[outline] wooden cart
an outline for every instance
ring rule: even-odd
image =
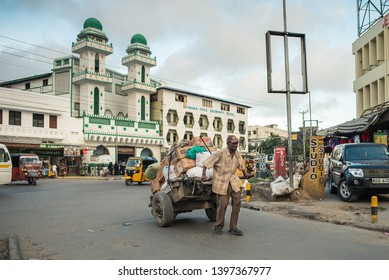
[[[216,200],[215,195],[212,191],[212,181],[201,182],[200,178],[194,178],[185,176],[176,179],[168,184],[167,187],[163,188],[159,191],[154,192],[150,198],[150,202],[151,212],[157,225],[161,227],[169,226],[179,213],[190,212],[197,209],[205,209],[206,216],[212,221],[216,221]]]

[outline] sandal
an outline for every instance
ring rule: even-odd
[[[243,232],[237,228],[233,228],[235,229],[229,229],[228,232],[229,233],[233,235],[242,236],[243,236]]]
[[[218,235],[222,235],[223,233],[222,229],[219,227],[214,227],[213,232],[214,234]]]

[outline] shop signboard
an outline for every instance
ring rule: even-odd
[[[324,197],[325,180],[324,159],[324,144],[323,137],[319,136],[311,136],[309,142],[309,158],[308,162],[309,166],[309,171],[305,174],[304,179],[304,188],[312,197],[316,199],[320,199]]]
[[[274,178],[281,176],[284,178],[286,178],[286,148],[283,146],[276,146],[274,149],[275,158],[274,163]]]
[[[64,156],[69,156],[73,157],[76,156],[80,156],[80,147],[74,146],[65,146],[64,149]]]
[[[259,154],[258,165],[259,165],[258,167],[260,171],[265,172],[266,170],[266,154],[262,153]]]

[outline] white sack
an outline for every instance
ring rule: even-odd
[[[171,165],[169,170],[169,166],[164,166],[163,169],[163,174],[166,182],[167,180],[168,182],[168,178],[171,182],[171,180],[175,180],[177,177],[176,173],[175,172],[175,166]]]
[[[288,194],[292,192],[293,190],[286,182],[286,180],[281,176],[280,176],[277,178],[270,184],[272,192],[272,196],[280,196]]]
[[[186,172],[186,175],[189,177],[197,177],[201,178],[202,177],[203,167],[202,167],[197,166],[190,169]],[[213,176],[213,169],[211,168],[206,170],[206,177],[208,178]]]
[[[200,152],[196,154],[196,166],[201,167],[203,167],[203,162],[212,155],[211,154],[211,153],[207,151],[208,152]]]
[[[293,176],[293,189],[295,190],[299,188],[300,183],[303,176],[300,173],[296,172]],[[286,182],[290,188],[290,181],[289,177],[286,181]]]

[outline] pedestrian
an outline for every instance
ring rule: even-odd
[[[118,162],[115,162],[114,167],[114,175],[119,175],[119,167]]]
[[[230,196],[231,200],[232,210],[230,220],[228,233],[235,235],[242,236],[243,232],[239,230],[237,226],[241,203],[241,189],[239,183],[240,179],[236,174],[237,169],[242,171],[246,179],[248,178],[245,170],[244,161],[239,151],[237,151],[238,143],[239,142],[237,137],[233,135],[229,135],[227,138],[227,147],[216,152],[209,157],[203,164],[203,171],[201,180],[206,181],[206,170],[213,167],[213,177],[212,190],[216,195],[216,203],[217,209],[215,226],[213,232],[218,235],[223,234],[223,229],[225,220],[225,216]]]
[[[113,168],[113,164],[111,161],[108,165],[109,176],[110,175],[112,175]]]
[[[127,162],[123,161],[120,166],[120,174],[123,175],[124,175],[126,163]]]
[[[57,165],[54,163],[51,168],[52,168],[53,176],[56,177],[57,177]]]

